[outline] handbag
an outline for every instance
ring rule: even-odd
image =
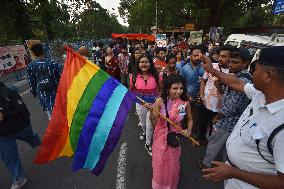
[[[179,133],[173,132],[168,132],[167,137],[167,144],[172,147],[175,148],[179,147],[182,143],[183,135]]]
[[[182,143],[183,135],[179,133],[171,131],[169,122],[167,122],[168,132],[166,140],[168,145],[174,148],[175,148],[179,147]],[[169,116],[167,108],[167,102],[166,100],[165,107],[166,113],[166,117],[169,118]]]

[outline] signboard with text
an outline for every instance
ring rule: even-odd
[[[156,42],[158,47],[165,47],[167,45],[167,41],[166,34],[157,34],[156,37]]]
[[[16,45],[18,46],[14,46],[0,47],[0,74],[1,76],[4,75],[11,73],[17,70],[25,68],[28,63],[28,56],[25,47],[22,45]]]
[[[185,28],[187,31],[191,31],[194,30],[194,23],[187,23]]]

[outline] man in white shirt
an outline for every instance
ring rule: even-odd
[[[207,57],[200,55],[200,59],[204,62],[204,69],[208,72],[218,77],[221,81],[232,89],[245,92],[251,100],[251,102],[243,113],[227,141],[226,146],[228,157],[228,162],[224,163],[218,162],[212,162],[216,167],[203,170],[205,180],[220,181],[225,180],[225,189],[250,189],[263,188],[284,189],[284,129],[280,130],[269,143],[268,141],[273,131],[284,123],[284,46],[263,48],[256,63],[255,71],[253,74],[253,84],[244,84],[244,82],[233,75],[228,75],[214,69],[210,61]],[[268,147],[271,145],[271,153]]]

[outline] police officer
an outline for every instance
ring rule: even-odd
[[[266,48],[261,50],[259,58],[256,62],[255,70],[253,74],[253,84],[246,84],[241,80],[232,75],[228,75],[213,69],[209,59],[201,55],[200,58],[205,62],[204,69],[217,77],[225,84],[234,90],[243,91],[251,100],[251,102],[243,113],[227,141],[226,145],[228,160],[226,163],[216,162],[212,162],[216,167],[203,170],[205,179],[216,181],[225,180],[225,189],[242,189],[240,188],[250,189],[263,188],[284,189],[284,131],[283,127],[284,121],[284,46]]]

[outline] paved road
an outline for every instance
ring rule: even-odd
[[[71,159],[67,158],[61,158],[44,165],[36,165],[31,163],[36,151],[23,142],[18,142],[19,146],[19,151],[27,176],[30,179],[23,189],[127,189],[151,189],[151,180],[152,176],[151,163],[151,158],[146,152],[142,142],[138,139],[139,135],[138,121],[133,109],[126,124],[120,141],[115,150],[110,157],[106,166],[102,174],[98,177],[94,176],[87,170],[83,170],[73,173],[71,170]],[[205,148],[193,148],[189,142],[185,142],[182,147],[181,168],[179,184],[178,189],[219,189],[223,188],[222,183],[205,182],[201,177],[197,164],[197,162]],[[24,93],[23,98],[31,113],[32,125],[35,131],[42,136],[46,128],[48,120],[46,114],[41,109],[37,101],[28,93]],[[0,161],[0,189],[8,189],[10,185],[10,179],[7,171]]]

